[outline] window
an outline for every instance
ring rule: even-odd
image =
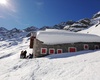
[[[62,49],[57,49],[57,53],[60,54],[62,53]]]
[[[99,46],[97,45],[95,45],[94,49],[99,49]]]
[[[84,50],[88,50],[89,48],[88,44],[84,44]]]
[[[68,50],[68,52],[76,52],[76,48],[74,47],[69,47]]]
[[[55,49],[54,48],[50,48],[49,50],[49,54],[55,54]]]
[[[41,48],[41,54],[47,54],[47,48]]]

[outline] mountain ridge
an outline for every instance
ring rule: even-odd
[[[70,20],[66,22],[62,22],[53,26],[44,26],[40,28],[34,27],[36,26],[31,26],[21,30],[16,28],[14,28],[10,30],[7,29],[3,27],[0,27],[0,40],[13,39],[11,38],[21,37],[21,38],[25,37],[29,37],[31,32],[40,30],[51,29],[63,29],[69,31],[76,32],[84,30],[98,23],[99,20],[100,22],[100,11],[96,13],[96,15],[95,13],[91,19],[86,18],[82,19],[81,19],[77,21]]]

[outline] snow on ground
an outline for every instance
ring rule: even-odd
[[[33,51],[28,48],[29,44],[29,39],[27,38],[25,38],[21,41],[16,41],[16,45],[15,43],[10,41],[10,44],[9,43],[9,41],[1,41],[0,44],[1,45],[0,48],[0,80],[100,80],[100,51],[85,51],[73,53],[69,53],[57,54],[51,55],[44,57],[40,58],[28,59],[19,59],[19,55],[21,50],[26,50],[29,52]],[[11,45],[12,43],[12,46],[9,46]]]

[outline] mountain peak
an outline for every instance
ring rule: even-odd
[[[24,30],[24,31],[29,32],[33,31],[37,31],[39,29],[36,27],[33,26],[29,27],[25,29]]]
[[[19,32],[22,31],[16,28],[13,28],[13,29],[9,31],[14,32]]]
[[[0,32],[7,32],[8,30],[6,28],[2,27],[0,27]]]
[[[93,18],[97,18],[100,17],[100,11],[98,12],[95,14],[94,14]]]
[[[96,13],[99,14],[100,14],[100,10],[99,12]]]

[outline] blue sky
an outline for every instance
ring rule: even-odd
[[[4,27],[8,29],[10,29],[15,28],[15,27],[19,29],[23,29],[30,26],[35,26],[39,28],[45,26],[52,26],[61,22],[65,22],[69,20],[74,20],[76,21],[83,18],[91,18],[96,12],[100,11],[100,0],[5,0],[8,2],[5,4],[1,4],[0,2],[0,27]]]

